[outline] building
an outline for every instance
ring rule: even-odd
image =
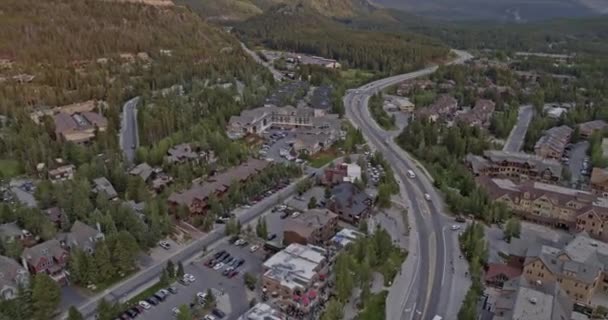
[[[384,106],[383,104],[384,109],[390,112],[395,112],[397,111],[410,113],[414,111],[415,105],[411,102],[409,98],[393,95],[383,95],[384,99]]]
[[[344,228],[339,231],[330,241],[334,245],[339,248],[344,248],[355,241],[359,238],[364,236],[364,234],[360,232],[350,229]]]
[[[594,120],[588,122],[582,123],[578,125],[580,137],[585,139],[590,137],[593,133],[600,131],[602,131],[608,127],[608,123],[607,123],[603,120]]]
[[[82,144],[87,143],[95,137],[95,133],[105,131],[107,127],[107,119],[99,113],[91,111],[87,111],[78,113],[69,113],[61,111],[53,115],[53,119],[57,138],[64,141]]]
[[[255,159],[251,159],[235,167],[233,167],[224,172],[210,177],[205,181],[196,181],[189,189],[179,192],[175,192],[170,195],[168,201],[171,209],[174,213],[181,205],[187,208],[191,214],[201,214],[205,212],[207,208],[207,201],[211,195],[219,197],[228,190],[231,185],[236,182],[243,182],[258,174],[271,164],[267,161]]]
[[[0,255],[0,300],[9,300],[15,298],[17,295],[19,288],[28,286],[29,280],[29,273],[17,262],[11,258]]]
[[[608,241],[608,199],[604,198],[601,198],[596,200],[593,206],[581,211],[576,220],[576,232],[585,232],[594,238],[604,241]]]
[[[352,183],[348,182],[343,182],[331,188],[331,196],[327,204],[327,208],[328,208],[339,216],[339,218],[350,223],[358,224],[362,220],[367,218],[370,214],[373,201],[371,197]]]
[[[573,309],[573,303],[560,287],[558,284],[531,283],[522,277],[519,277],[505,283],[505,286],[499,292],[494,308],[494,315],[493,320],[570,320]]]
[[[504,203],[517,214],[528,220],[538,223],[545,224],[570,229],[575,229],[577,222],[577,217],[581,214],[586,212],[594,208],[604,210],[605,208],[603,203],[596,201],[598,199],[592,193],[534,181],[527,181],[517,184],[510,180],[506,179],[484,177],[478,179],[479,184],[483,186],[492,200]]]
[[[233,116],[230,118],[227,130],[228,136],[232,138],[240,138],[249,134],[254,134],[259,135],[271,128],[293,129],[295,128],[312,130],[316,129],[316,134],[323,133],[328,133],[327,131],[340,131],[340,121],[338,115],[319,113],[312,108],[287,106],[283,107],[277,107],[273,105],[269,106],[246,110],[242,112],[239,116]],[[300,130],[300,134],[309,133]]]
[[[23,265],[31,274],[45,273],[58,282],[63,284],[67,283],[67,275],[65,270],[69,256],[68,251],[63,248],[59,240],[55,239],[51,239],[29,248],[24,249],[21,257]]]
[[[242,315],[237,320],[285,320],[288,318],[285,314],[278,310],[265,303],[258,303]]]
[[[594,167],[592,170],[590,180],[590,187],[593,193],[599,196],[604,197],[608,197],[608,170],[600,168]]]
[[[491,117],[495,110],[495,104],[493,101],[485,99],[478,99],[473,107],[470,111],[459,114],[456,119],[460,122],[473,126],[481,128],[488,128],[490,124]]]
[[[552,128],[546,131],[544,135],[539,139],[535,145],[535,154],[541,158],[554,159],[558,160],[561,159],[566,147],[570,141],[573,131],[574,130],[565,125],[560,126]]]
[[[423,108],[418,108],[414,113],[416,119],[428,119],[433,122],[440,120],[445,121],[452,121],[458,109],[458,101],[450,95],[444,95],[439,96],[435,102],[427,107]]]
[[[105,238],[103,233],[101,232],[99,224],[98,224],[96,229],[85,224],[79,221],[75,221],[71,228],[69,233],[61,233],[56,236],[56,239],[60,241],[61,247],[69,251],[76,249],[78,249],[90,254],[94,253],[95,247],[97,242],[101,241]]]
[[[117,192],[111,183],[108,179],[104,177],[100,177],[93,180],[94,187],[93,188],[93,192],[98,194],[100,193],[106,196],[107,199],[110,200],[116,199],[118,197],[118,193]]]
[[[498,150],[485,150],[483,157],[474,155],[467,155],[466,160],[475,176],[505,177],[520,180],[532,180],[546,183],[555,184],[560,181],[563,167],[560,162],[552,159],[544,159],[535,155],[517,152],[509,152]]]
[[[354,182],[357,180],[361,180],[362,171],[360,166],[354,163],[342,163],[332,167],[326,168],[323,174],[320,179],[320,184],[327,186],[332,186],[338,184],[342,182]]]
[[[503,287],[504,283],[520,276],[523,271],[519,268],[511,265],[500,263],[489,263],[486,271],[484,275],[484,281],[488,284],[497,287]]]
[[[192,161],[196,162],[201,161],[208,163],[213,163],[217,160],[213,152],[209,152],[203,151],[199,148],[187,143],[183,143],[172,147],[167,151],[167,155],[165,158],[168,163],[183,163]]]
[[[75,170],[75,166],[70,164],[71,165],[64,165],[48,171],[48,178],[53,182],[72,180]]]
[[[137,176],[141,177],[144,182],[146,182],[150,179],[154,172],[154,170],[151,166],[146,163],[141,163],[134,167],[129,171],[129,174],[133,176]]]
[[[309,244],[318,245],[322,245],[332,238],[336,233],[338,229],[338,216],[334,213],[327,209],[311,209],[302,213],[296,217],[290,217],[286,219],[284,224],[283,239],[284,244],[298,243],[304,245]]]
[[[594,239],[584,232],[577,235],[552,241],[544,239],[540,241],[530,241],[530,239],[518,239],[509,246],[509,259],[514,266],[520,266],[523,272],[522,276],[529,282],[549,285],[558,284],[574,303],[584,306],[592,307],[601,302],[593,297],[608,294],[608,244]]]
[[[276,304],[281,306],[286,309],[288,307],[295,307],[305,312],[311,307],[318,303],[318,291],[325,286],[325,282],[328,270],[327,259],[327,251],[322,248],[310,245],[304,245],[293,243],[283,250],[270,257],[263,265],[262,288],[263,293],[272,298]]]

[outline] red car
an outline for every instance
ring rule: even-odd
[[[236,276],[236,274],[237,276],[239,272],[236,270],[231,271],[228,275],[228,278],[232,278]]]

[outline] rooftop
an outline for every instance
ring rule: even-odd
[[[287,319],[285,315],[279,311],[264,303],[258,303],[242,315],[237,320],[283,320]]]
[[[292,217],[288,218],[285,222],[285,227],[284,231],[293,231],[305,237],[307,237],[314,231],[323,227],[332,219],[337,217],[337,215],[329,210],[325,209],[311,209],[301,214],[294,218]]]
[[[305,289],[316,275],[321,264],[325,259],[326,251],[322,248],[310,245],[302,245],[293,243],[267,260],[263,265],[268,270],[264,276],[280,282],[284,286],[292,288],[299,287]]]

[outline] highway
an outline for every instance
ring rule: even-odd
[[[133,163],[137,147],[139,147],[139,142],[137,118],[137,104],[139,103],[140,97],[136,97],[127,101],[123,106],[123,111],[121,123],[120,140],[120,146],[128,163]]]
[[[433,73],[438,68],[434,66],[417,71],[374,81],[359,88],[348,91],[344,98],[346,114],[355,127],[359,128],[373,149],[378,150],[393,167],[401,186],[401,194],[410,204],[409,212],[415,224],[417,239],[410,240],[417,245],[417,257],[408,257],[408,259],[417,259],[413,274],[403,274],[402,277],[411,277],[411,281],[395,281],[395,285],[409,283],[407,287],[391,289],[391,291],[402,292],[398,300],[387,298],[387,319],[392,320],[430,319],[437,314],[449,320],[456,316],[453,310],[448,310],[453,293],[451,286],[456,274],[452,272],[451,262],[460,263],[455,257],[458,251],[458,245],[454,233],[449,229],[454,220],[442,214],[444,207],[443,201],[421,169],[417,167],[409,155],[393,142],[393,136],[379,127],[370,115],[367,105],[370,97],[385,88],[403,81],[420,77]],[[461,63],[471,58],[470,54],[460,51],[455,51],[459,58],[450,63]],[[408,169],[416,172],[416,178],[412,179],[405,176]],[[431,195],[431,201],[424,200],[424,193]]]

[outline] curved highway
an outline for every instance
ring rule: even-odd
[[[455,233],[449,230],[451,219],[443,215],[444,207],[441,197],[437,194],[429,180],[409,156],[393,142],[393,135],[380,128],[372,118],[367,107],[369,98],[374,94],[390,86],[406,80],[413,79],[433,73],[438,68],[434,66],[414,72],[374,81],[357,89],[349,90],[344,98],[346,115],[356,127],[360,129],[372,147],[382,153],[386,160],[391,164],[400,183],[402,196],[410,201],[410,209],[416,229],[417,257],[408,257],[408,259],[417,259],[413,274],[403,275],[411,278],[408,288],[397,288],[398,292],[404,292],[400,295],[401,301],[387,301],[387,320],[432,319],[434,315],[440,315],[447,319],[455,318],[455,314],[446,315],[450,302],[454,277],[452,263],[456,260],[454,256],[458,249]],[[460,51],[455,51],[459,57],[451,63],[461,63],[471,58],[470,54]],[[408,169],[416,173],[416,178],[412,179],[405,176]],[[425,201],[423,193],[429,193],[432,201]]]

